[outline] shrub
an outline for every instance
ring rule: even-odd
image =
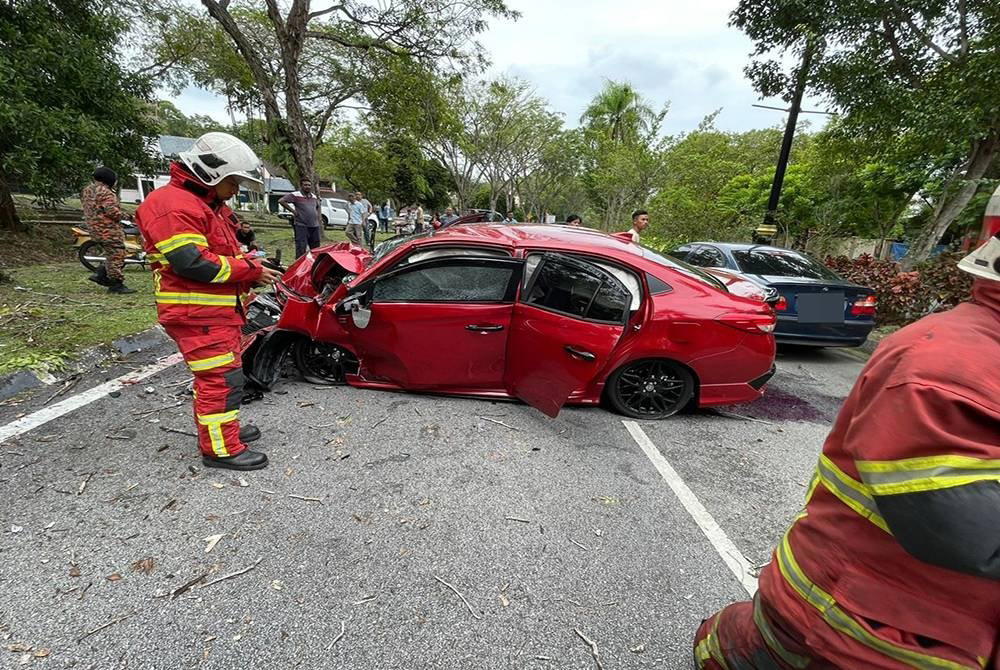
[[[901,325],[912,322],[929,313],[948,309],[969,298],[971,294],[972,277],[956,268],[960,255],[952,254],[943,254],[927,261],[910,272],[901,272],[897,263],[892,261],[878,260],[866,254],[854,259],[844,256],[826,257],[825,264],[846,279],[875,290],[878,300],[877,320],[879,325]]]

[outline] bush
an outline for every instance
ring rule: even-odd
[[[956,268],[961,254],[943,254],[927,261],[910,272],[900,272],[897,262],[878,260],[866,254],[854,259],[844,256],[826,257],[825,264],[846,279],[875,290],[878,300],[877,321],[879,325],[903,325],[916,320],[929,313],[948,309],[969,298],[971,294],[972,277]]]

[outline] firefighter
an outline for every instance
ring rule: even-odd
[[[827,438],[802,512],[793,522],[761,576],[754,601],[732,604],[701,624],[695,639],[695,667],[712,670],[803,669],[895,670],[904,668],[1000,670],[1000,369],[1000,234],[961,261],[958,267],[974,275],[973,299],[947,312],[927,316],[883,341],[859,377]]]
[[[241,430],[238,416],[242,402],[244,379],[241,363],[240,339],[244,316],[241,296],[253,286],[271,284],[279,275],[275,270],[262,266],[259,261],[243,257],[235,233],[233,212],[224,204],[244,184],[255,187],[262,184],[259,158],[245,143],[225,133],[213,132],[203,135],[171,165],[171,183],[150,193],[135,213],[153,269],[158,319],[175,342],[194,376],[194,411],[199,443],[205,466],[250,471],[267,467],[266,454],[248,449],[245,443],[260,438],[260,429],[248,425]]]
[[[105,252],[105,261],[96,273],[92,274],[89,279],[94,282],[107,287],[110,293],[123,294],[135,293],[135,289],[125,286],[123,269],[126,255],[123,230],[120,222],[125,217],[114,189],[117,179],[116,173],[108,167],[98,167],[93,174],[93,181],[85,187],[81,193],[81,201],[85,222],[93,238],[101,242]]]

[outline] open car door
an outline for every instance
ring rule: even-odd
[[[596,264],[580,258],[560,253],[529,254],[526,262],[525,281],[513,313],[507,347],[505,385],[508,392],[554,418],[573,392],[586,386],[605,369],[624,331],[633,296],[620,280]]]

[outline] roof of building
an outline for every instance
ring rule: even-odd
[[[161,135],[158,140],[160,152],[164,158],[172,159],[177,158],[179,153],[190,150],[196,140],[195,138],[167,135]]]

